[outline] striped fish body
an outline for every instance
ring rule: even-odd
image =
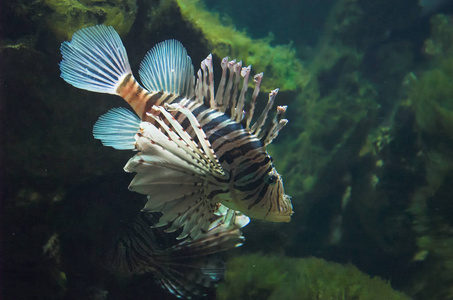
[[[139,118],[124,109],[115,109],[102,116],[94,127],[94,135],[106,145],[119,149],[134,149],[139,151],[125,166],[125,171],[137,173],[130,185],[129,189],[149,196],[144,211],[162,211],[163,215],[155,226],[169,226],[168,232],[184,227],[179,238],[187,237],[190,233],[192,239],[218,225],[218,214],[225,216],[220,222],[232,222],[243,214],[256,218],[279,222],[291,220],[292,208],[290,197],[284,193],[282,178],[273,166],[271,158],[265,150],[288,120],[282,118],[287,107],[277,107],[277,112],[272,120],[266,121],[278,90],[271,91],[266,108],[252,125],[255,104],[263,74],[254,76],[255,86],[247,112],[243,112],[251,67],[243,68],[241,62],[222,60],[222,75],[215,97],[211,54],[203,61],[195,79],[191,60],[183,46],[179,42],[172,40],[160,43],[147,53],[139,71],[144,88],[137,82],[131,72],[124,46],[113,28],[102,25],[83,29],[74,34],[72,41],[62,44],[63,61],[60,66],[63,79],[74,86],[91,91],[115,94],[120,96],[128,102]],[[225,206],[226,211],[219,214],[219,207]]]

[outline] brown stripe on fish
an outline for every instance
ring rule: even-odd
[[[154,105],[158,106],[162,106],[165,102],[166,103],[170,104],[175,102],[176,103],[180,101],[181,100],[175,101],[177,99],[183,99],[183,97],[175,94],[164,93],[162,98],[158,99]]]
[[[153,121],[146,113],[156,114],[156,112],[151,108],[155,105],[159,106],[165,103],[169,103],[178,102],[177,99],[182,99],[180,95],[170,94],[161,91],[159,92],[149,92],[145,89],[141,87],[132,74],[127,74],[124,78],[120,85],[119,85],[117,89],[117,93],[127,102],[128,102],[140,118],[144,121]]]
[[[147,121],[151,121],[149,117],[145,114],[147,113],[151,113],[155,115],[158,113],[151,108],[163,97],[164,93],[162,92],[151,92],[153,93],[148,93],[147,97],[145,100],[145,105],[142,114],[142,119]]]
[[[137,114],[139,116],[143,119],[144,115],[146,118],[146,114],[144,114],[146,102],[146,97],[148,93],[146,90],[141,87],[132,74],[127,74],[124,78],[118,87],[116,91],[118,94],[120,96],[132,107]]]

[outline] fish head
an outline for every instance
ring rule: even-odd
[[[225,205],[231,208],[242,212],[252,218],[275,222],[289,222],[293,213],[291,197],[285,194],[282,177],[270,162],[268,170],[256,180],[254,180],[253,185],[244,185],[249,188],[244,189],[240,182],[236,182],[233,189],[230,189],[231,197],[234,201],[225,203]]]
[[[276,222],[289,222],[293,213],[293,209],[291,199],[291,197],[285,194],[282,177],[272,165],[272,169],[262,178],[264,183],[258,193],[261,195],[261,200],[256,204],[250,204],[248,208],[251,217]]]

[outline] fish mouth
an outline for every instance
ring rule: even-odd
[[[282,213],[281,215],[277,214],[270,214],[265,217],[264,220],[274,222],[289,222],[291,221],[291,217],[293,213],[292,210],[290,214],[283,215]]]
[[[269,211],[269,213],[265,216],[264,220],[270,221],[273,222],[289,222],[291,221],[291,217],[294,213],[291,201],[291,199],[288,195],[284,195],[281,203],[277,210]]]

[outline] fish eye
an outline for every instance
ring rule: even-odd
[[[267,179],[267,183],[270,185],[274,185],[277,181],[277,176],[273,175],[275,174],[270,174]]]

